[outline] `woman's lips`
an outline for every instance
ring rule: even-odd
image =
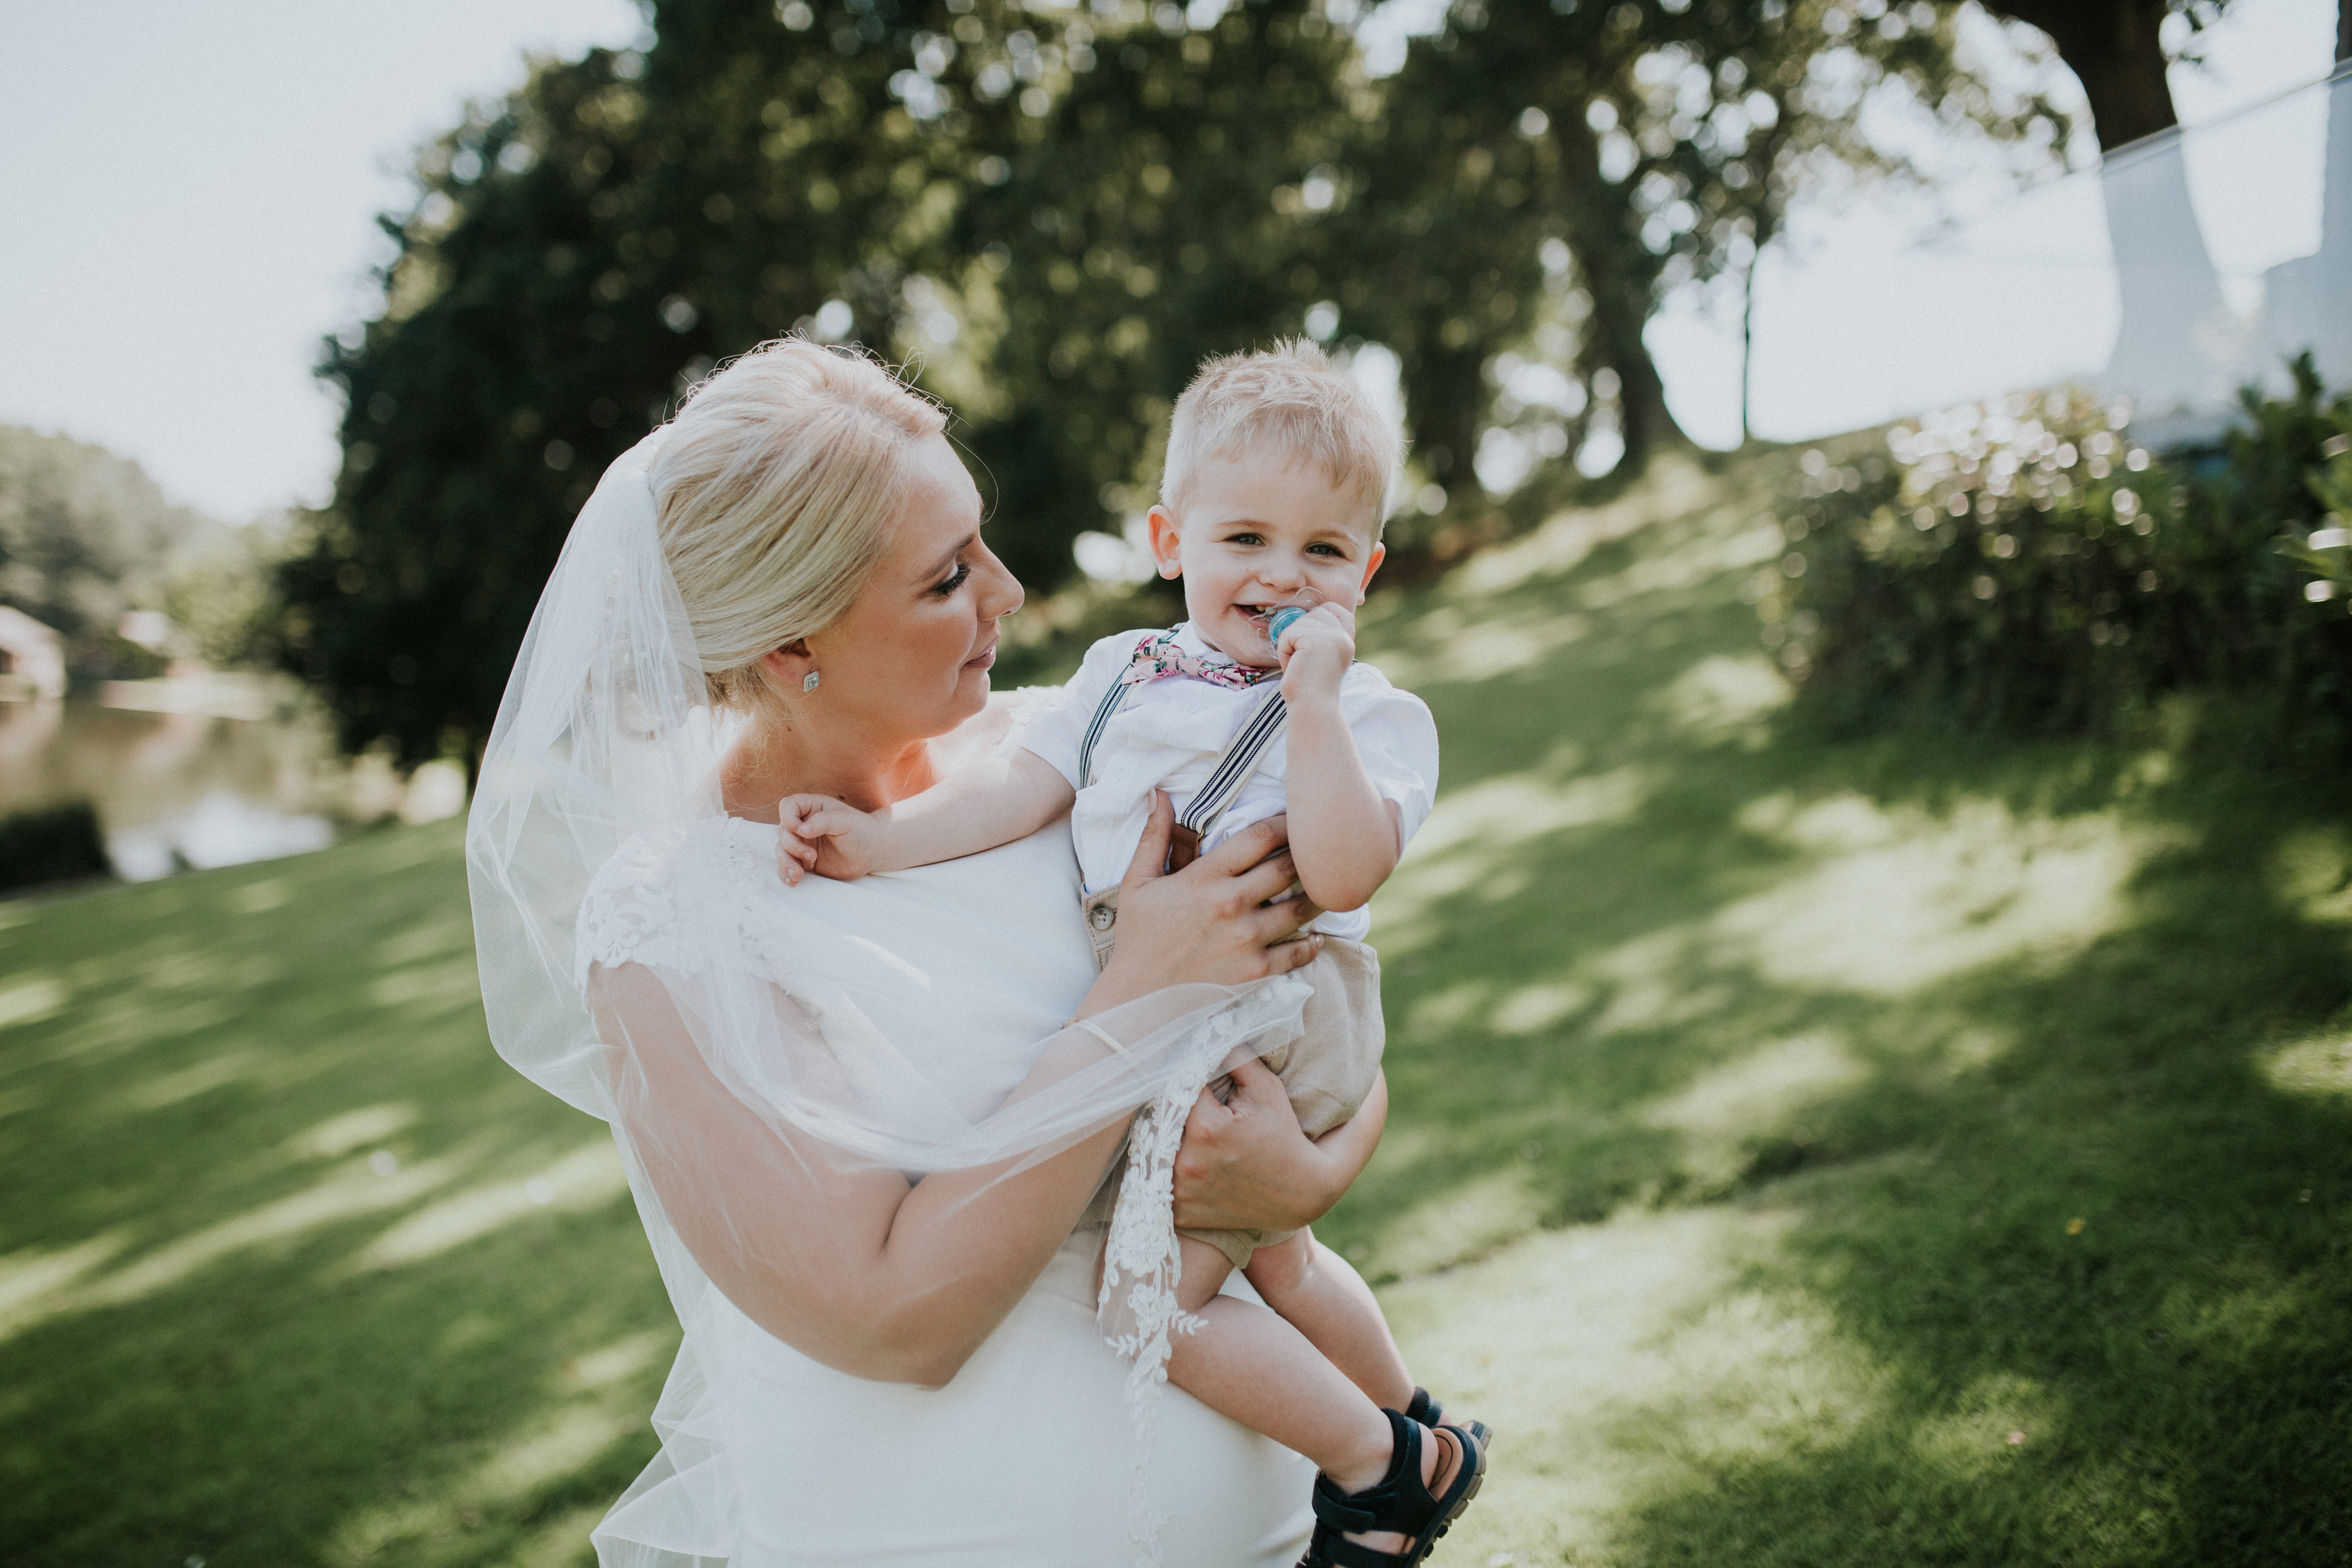
[[[987,647],[979,655],[966,662],[965,668],[985,670],[992,667],[995,660],[999,639],[992,638]]]

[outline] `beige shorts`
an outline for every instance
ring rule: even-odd
[[[1304,1009],[1300,1037],[1266,1053],[1263,1060],[1282,1079],[1304,1132],[1315,1138],[1349,1120],[1360,1108],[1377,1079],[1385,1040],[1377,954],[1365,943],[1326,936],[1321,952],[1297,973],[1315,988]],[[1118,888],[1083,897],[1082,905],[1098,973],[1107,965],[1115,946]],[[1237,1268],[1245,1267],[1256,1247],[1280,1244],[1298,1233],[1231,1230],[1202,1231],[1184,1229],[1179,1234],[1214,1245]],[[1120,1159],[1088,1210],[1086,1222],[1108,1224],[1124,1163]],[[1211,1086],[1222,1098],[1230,1080],[1222,1078]]]

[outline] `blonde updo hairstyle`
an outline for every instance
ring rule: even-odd
[[[700,383],[677,415],[650,473],[663,550],[684,605],[713,701],[754,710],[782,700],[760,661],[763,655],[828,626],[856,601],[883,552],[912,447],[945,428],[945,415],[870,356],[791,337],[763,344]]]

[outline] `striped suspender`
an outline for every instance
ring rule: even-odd
[[[1194,847],[1252,776],[1270,744],[1281,734],[1288,713],[1277,680],[1266,682],[1265,693],[1233,736],[1209,777],[1189,803],[1178,820],[1179,841],[1190,835]],[[1081,745],[1080,773],[1084,784],[1094,782],[1092,761],[1097,743],[1132,688],[1115,679],[1090,720]],[[1137,648],[1139,658],[1152,644],[1148,641]]]
[[[1278,682],[1266,682],[1266,692],[1237,731],[1208,779],[1180,815],[1177,825],[1202,837],[1237,795],[1256,769],[1266,749],[1281,734],[1288,713]]]

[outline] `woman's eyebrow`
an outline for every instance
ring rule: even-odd
[[[920,574],[920,580],[926,583],[943,577],[958,557],[977,541],[978,534],[976,530],[951,546],[935,566]]]

